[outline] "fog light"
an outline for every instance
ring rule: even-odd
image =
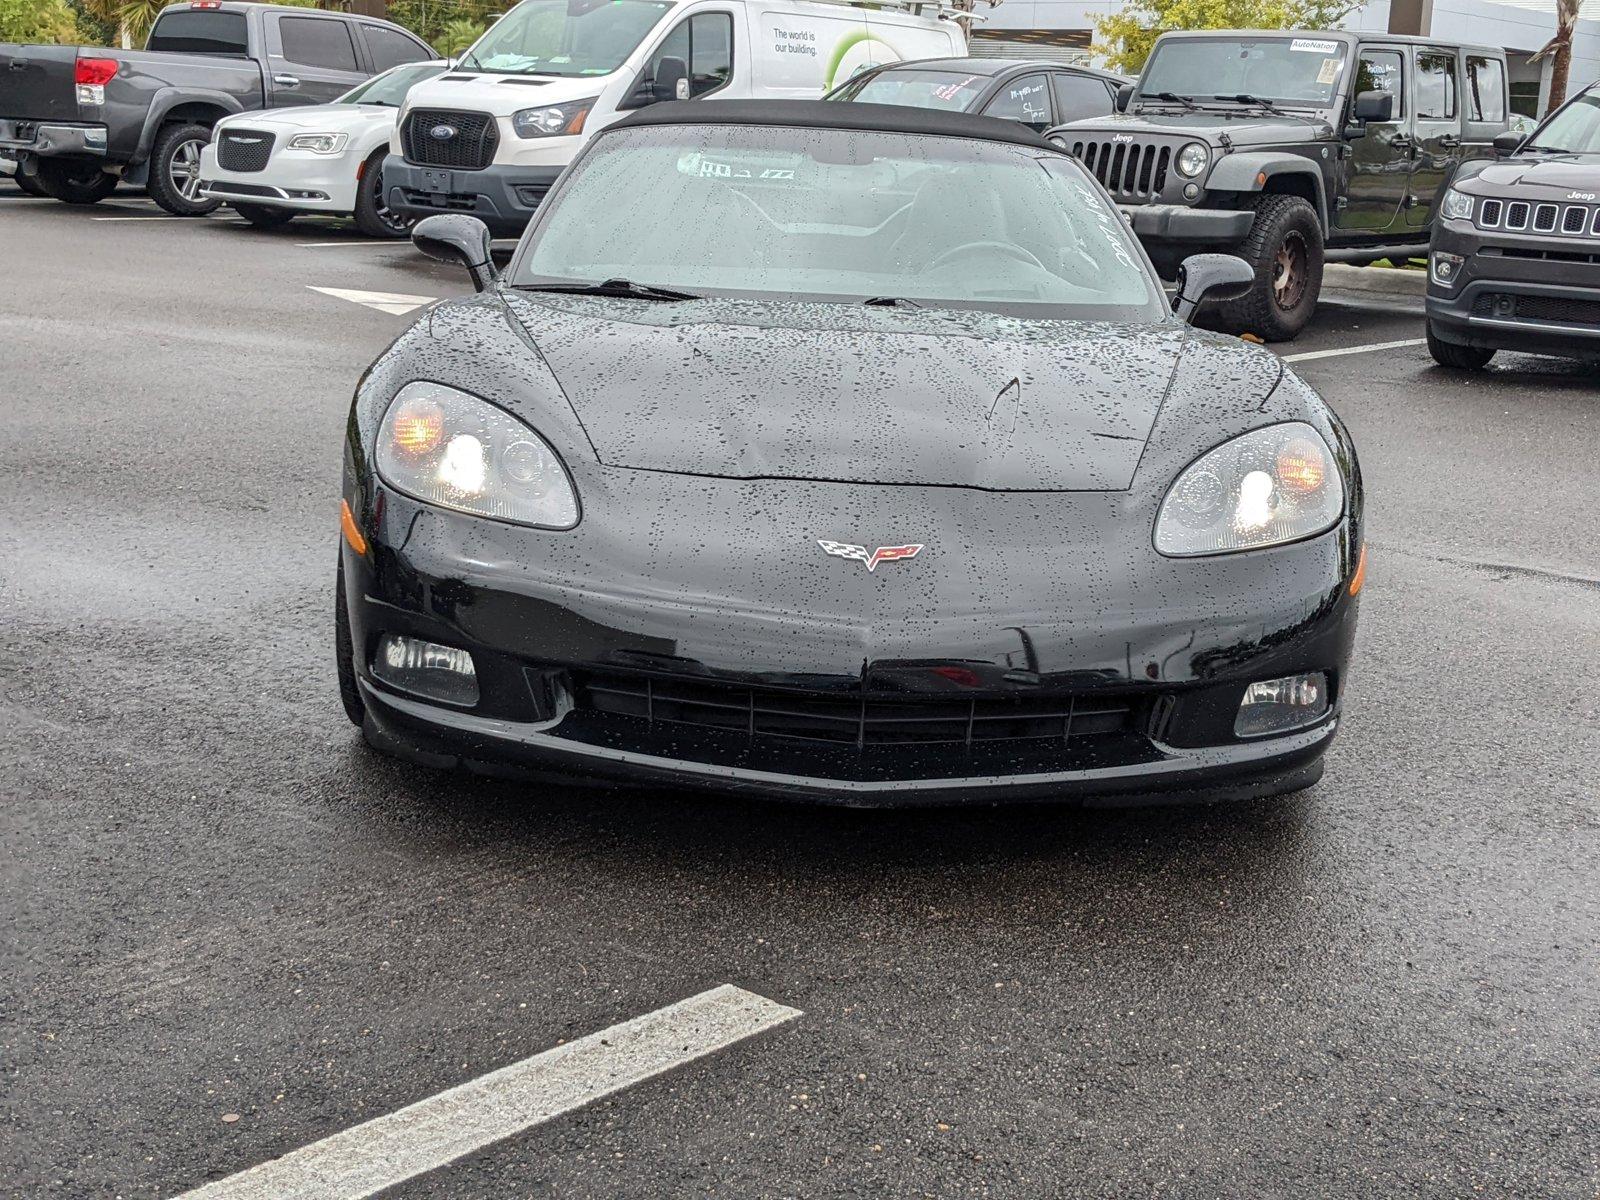
[[[459,705],[472,705],[478,702],[479,689],[472,657],[468,651],[395,634],[385,634],[380,640],[372,665],[372,675],[391,686],[429,698]]]
[[[1242,738],[1289,731],[1314,723],[1328,712],[1329,700],[1326,676],[1322,671],[1251,683],[1245,691],[1236,720],[1235,734]]]
[[[1434,282],[1447,287],[1454,287],[1464,260],[1463,256],[1439,252],[1434,252],[1431,256],[1431,271]]]
[[[1200,189],[1198,184],[1190,183],[1184,186],[1183,193],[1184,197],[1191,201],[1197,199],[1200,193]]]

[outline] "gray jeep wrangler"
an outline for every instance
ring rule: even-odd
[[[1120,90],[1115,115],[1080,120],[1048,130],[1048,139],[1077,156],[1109,192],[1166,279],[1186,256],[1206,250],[1236,254],[1256,269],[1256,285],[1241,297],[1211,306],[1215,324],[1272,341],[1291,340],[1305,327],[1315,309],[1326,260],[1356,264],[1426,255],[1435,200],[1464,160],[1493,156],[1492,139],[1510,127],[1504,50],[1392,35],[1320,31],[1169,32],[1158,39],[1138,81]]]

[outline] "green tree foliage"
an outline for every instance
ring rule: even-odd
[[[66,0],[67,5],[73,13],[79,30],[80,44],[109,47],[118,45],[119,33],[117,24],[102,17],[94,11],[91,0]]]
[[[80,40],[80,32],[71,10],[63,0],[0,0],[0,41],[48,44],[77,44]]]
[[[1129,0],[1116,11],[1094,19],[1097,38],[1095,49],[1113,69],[1134,75],[1141,70],[1156,38],[1163,32],[1182,30],[1228,29],[1332,29],[1343,19],[1363,6],[1358,0],[1168,0]]]
[[[516,0],[390,0],[386,18],[408,28],[444,54],[454,55],[465,49],[499,15],[513,6]],[[469,27],[476,30],[475,36],[462,41]]]
[[[481,37],[487,28],[487,23],[479,23],[467,18],[455,18],[445,24],[431,43],[441,55],[448,57],[457,57]]]

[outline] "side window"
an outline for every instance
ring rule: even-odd
[[[731,78],[733,25],[731,14],[713,12],[696,14],[678,24],[667,36],[655,52],[646,68],[646,77],[653,78],[661,58],[676,57],[684,60],[689,68],[691,98],[703,96],[726,85]]]
[[[364,23],[361,27],[372,62],[374,72],[381,72],[402,64],[424,61],[434,57],[429,50],[398,31]]]
[[[1505,93],[1503,64],[1499,59],[1469,55],[1466,59],[1468,102],[1468,120],[1476,122],[1500,123],[1506,119]]]
[[[1049,86],[1044,75],[1029,75],[1004,84],[984,110],[985,115],[1014,120],[1041,131],[1051,125]]]
[[[1112,110],[1111,98],[1105,85],[1097,77],[1077,75],[1063,71],[1057,71],[1051,77],[1056,104],[1056,124],[1092,116],[1103,116]]]
[[[1425,50],[1417,55],[1416,97],[1416,114],[1418,119],[1433,120],[1453,120],[1458,116],[1457,87],[1454,53]]]
[[[347,24],[343,20],[284,16],[279,21],[284,59],[297,64],[337,70],[358,71],[356,54]]]
[[[1401,120],[1405,115],[1403,78],[1404,74],[1404,60],[1400,51],[1378,50],[1368,50],[1362,52],[1358,59],[1353,92],[1374,91],[1386,93],[1392,96],[1392,120]]]

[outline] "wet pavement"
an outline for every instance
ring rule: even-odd
[[[1047,808],[875,813],[489,782],[408,767],[369,753],[338,709],[330,645],[340,437],[357,374],[413,318],[369,304],[466,292],[465,276],[327,222],[262,232],[223,218],[173,222],[131,196],[80,210],[0,190],[0,334],[7,429],[0,446],[0,899],[9,932],[0,944],[0,1197],[172,1197],[575,1039],[729,983],[803,1015],[384,1191],[386,1197],[938,1196],[1593,1197],[1600,1182],[1600,884],[1600,520],[1600,376],[1591,368],[1506,354],[1478,378],[1439,371],[1418,344],[1296,362],[1352,427],[1368,479],[1371,556],[1346,721],[1321,784],[1286,800],[1214,808],[1111,813]],[[1289,356],[1421,339],[1416,302],[1333,297]]]

